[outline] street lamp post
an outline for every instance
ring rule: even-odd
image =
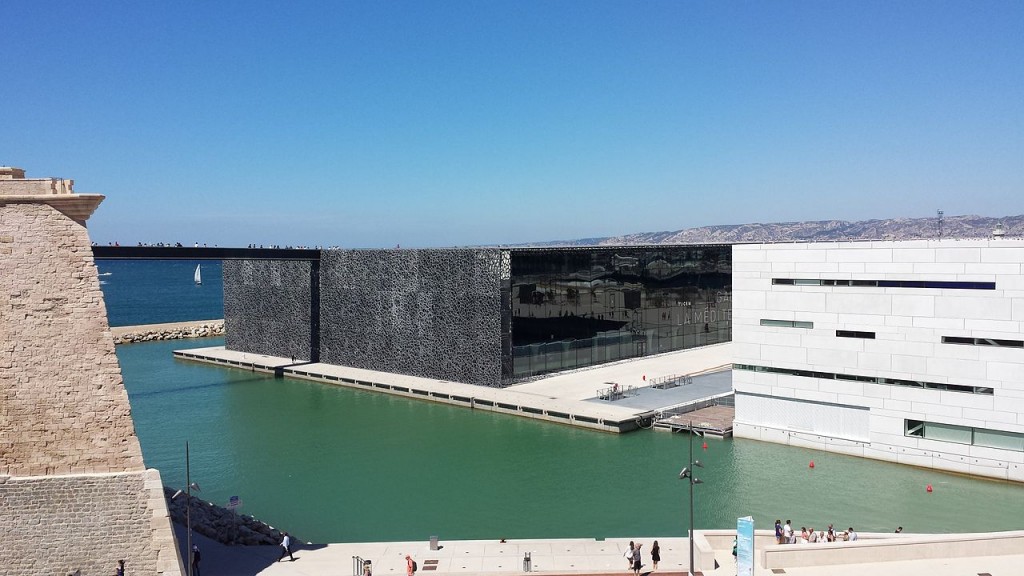
[[[186,518],[187,546],[186,550],[187,572],[187,576],[193,576],[192,563],[192,533],[190,513],[191,507],[191,492],[193,488],[198,491],[202,490],[197,483],[190,482],[190,468],[189,445],[186,440],[186,487],[185,491],[186,497]],[[182,494],[182,490],[178,490],[171,498],[172,501]]]
[[[690,421],[687,428],[689,436],[689,466],[683,468],[679,475],[680,480],[689,480],[689,572],[690,576],[695,575],[694,566],[694,496],[693,485],[703,483],[703,481],[693,476],[693,472],[694,468],[699,467],[703,468],[703,464],[698,460],[693,460],[693,430],[692,421]]]

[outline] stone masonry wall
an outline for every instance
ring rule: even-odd
[[[0,475],[25,476],[101,472],[143,471],[142,457],[106,318],[106,312],[85,227],[45,204],[0,204],[0,423]]]
[[[3,542],[0,546],[0,574],[33,576],[43,574],[61,576],[80,570],[83,576],[113,574],[118,559],[126,559],[126,571],[131,574],[181,574],[158,473],[151,471],[114,474],[12,478],[0,477],[0,524],[4,530]],[[158,531],[167,536],[154,537]]]

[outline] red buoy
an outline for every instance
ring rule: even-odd
[[[815,465],[813,460],[811,460],[809,464],[809,468],[813,469],[814,467],[815,469]]]
[[[708,445],[705,440],[702,447],[705,452],[708,448]]]
[[[926,487],[926,491],[929,493],[933,492],[933,488],[931,484],[928,484]]]

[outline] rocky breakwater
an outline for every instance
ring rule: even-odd
[[[191,498],[191,524],[193,531],[225,545],[275,545],[280,543],[282,538],[281,531],[251,516],[241,515],[231,510],[186,494],[183,492],[175,497],[177,490],[164,486],[164,492],[170,515],[173,521],[183,526],[187,526],[186,503]],[[291,534],[294,542],[301,541],[295,535]]]
[[[154,341],[224,336],[224,320],[212,320],[206,321],[170,324],[160,324],[111,328],[115,344],[125,344]]]

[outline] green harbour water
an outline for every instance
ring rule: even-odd
[[[688,436],[651,431],[614,435],[485,412],[173,359],[171,350],[223,344],[221,339],[119,345],[118,352],[146,465],[160,470],[166,486],[185,486],[185,440],[190,442],[191,478],[203,488],[200,497],[223,505],[235,494],[244,502],[239,510],[314,542],[425,540],[432,535],[450,539],[684,536],[688,526],[688,489],[677,477],[688,458]],[[695,491],[697,528],[734,528],[737,516],[753,515],[759,528],[770,528],[777,518],[814,528],[853,526],[863,531],[941,532],[1024,529],[1024,486],[749,440],[708,440],[706,452],[697,438],[694,452],[705,464]]]

